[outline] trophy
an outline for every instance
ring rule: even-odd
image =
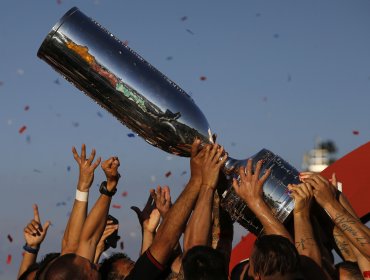
[[[190,96],[177,85],[164,75],[98,23],[81,12],[78,8],[74,7],[67,12],[55,25],[46,37],[38,51],[37,56],[49,64],[66,79],[112,114],[122,123],[142,137],[150,144],[172,154],[183,156],[190,156],[191,145],[197,136],[205,144],[213,142],[211,129],[206,118]],[[278,156],[268,150],[264,149],[252,157],[254,167],[259,159],[264,161],[262,171],[272,167],[271,174],[264,185],[264,198],[274,214],[282,223],[286,220],[294,207],[294,203],[287,190],[287,184],[299,182],[299,172]],[[223,196],[221,203],[233,220],[238,222],[250,231],[256,234],[261,232],[262,226],[243,200],[236,195],[231,185],[232,178],[238,176],[238,166],[246,164],[246,160],[239,160],[228,158],[222,170],[229,180],[228,187]]]

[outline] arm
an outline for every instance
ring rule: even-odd
[[[91,210],[83,226],[80,239],[79,245],[76,254],[87,259],[93,263],[96,247],[104,230],[108,213],[111,200],[111,197],[104,194],[101,194],[94,206]],[[115,190],[118,183],[119,177],[118,168],[120,164],[117,157],[112,157],[101,164],[102,168],[105,173],[107,180],[107,190],[111,192],[111,191]]]
[[[113,224],[113,221],[111,220],[107,220],[105,228],[103,233],[100,239],[96,248],[94,259],[94,263],[97,264],[98,264],[100,258],[102,253],[108,249],[105,246],[105,241],[114,231],[118,230],[119,226],[118,224]]]
[[[69,253],[74,253],[77,249],[82,228],[86,218],[88,204],[87,197],[85,201],[80,201],[85,199],[83,199],[76,197],[73,206],[72,211],[65,230],[62,242],[62,246],[61,255]],[[99,164],[101,159],[99,158],[93,163],[94,158],[96,153],[95,149],[93,149],[88,159],[86,159],[86,147],[84,143],[81,148],[81,156],[79,156],[74,146],[72,149],[73,155],[79,167],[79,178],[77,186],[77,191],[81,192],[87,196],[90,188],[92,184],[94,177],[94,172]]]
[[[294,221],[295,243],[298,251],[300,255],[306,256],[310,258],[314,261],[321,267],[322,266],[321,255],[319,247],[315,239],[312,226],[310,219],[310,214],[311,204],[313,196],[313,192],[312,187],[308,184],[303,183],[298,185],[288,185],[288,189],[291,191],[291,195],[294,199],[295,206],[294,209]]]
[[[359,250],[361,254],[368,258],[370,257],[370,237],[367,233],[368,229],[357,219],[352,216],[336,199],[336,190],[325,178],[320,175],[315,175],[308,178],[304,181],[308,183],[313,187],[314,191],[314,195],[316,200],[320,206],[324,208],[335,224],[344,234],[353,245]]]
[[[200,151],[199,152],[200,140],[196,139],[192,145],[191,160],[191,177],[188,183],[173,206],[171,208],[164,219],[162,224],[158,230],[152,245],[149,250],[153,257],[161,264],[165,264],[170,256],[173,249],[178,241],[187,220],[190,214],[198,195],[201,183],[200,165],[204,157],[205,148]]]
[[[43,241],[46,237],[47,231],[50,225],[50,221],[47,221],[42,227],[40,220],[37,204],[33,205],[34,218],[24,229],[24,238],[26,242],[26,246],[31,248],[36,251],[33,253],[25,251],[23,257],[19,270],[17,278],[19,278],[30,266],[36,262],[37,257],[40,246]]]
[[[209,241],[212,217],[212,211],[214,195],[220,169],[227,158],[226,154],[221,161],[219,160],[223,152],[223,148],[221,148],[216,144],[205,147],[205,157],[202,166],[202,183],[200,193],[195,208],[185,231],[184,242],[184,254],[193,247],[199,245],[208,245]]]
[[[289,239],[293,242],[291,236],[283,225],[277,219],[272,213],[271,209],[268,206],[263,199],[263,185],[267,179],[270,174],[271,170],[268,170],[259,178],[261,168],[262,164],[262,161],[258,161],[254,175],[252,172],[252,161],[250,158],[247,163],[246,170],[242,165],[239,170],[240,180],[240,185],[234,177],[233,183],[233,187],[237,195],[239,195],[247,204],[250,209],[254,213],[261,223],[263,225],[265,234],[275,234],[283,236]]]

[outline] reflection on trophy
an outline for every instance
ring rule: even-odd
[[[121,122],[139,135],[152,145],[170,153],[182,156],[190,156],[190,147],[195,137],[199,138],[205,143],[212,143],[212,134],[207,120],[190,96],[178,86],[104,28],[98,23],[85,15],[77,8],[72,8],[60,20],[47,35],[38,52],[38,56],[49,64],[68,80],[112,114]],[[278,156],[267,150],[263,149],[253,157],[253,166],[261,159],[264,161],[262,173],[265,169],[272,168],[272,172],[264,186],[264,198],[274,214],[283,223],[292,211],[294,204],[287,191],[287,184],[292,183],[299,183],[298,171]],[[236,195],[231,186],[231,179],[237,176],[238,166],[246,164],[246,160],[237,160],[229,158],[222,169],[230,182],[223,196],[221,204],[228,211],[232,218],[250,231],[257,234],[261,232],[262,226],[253,213],[249,210],[247,205]]]

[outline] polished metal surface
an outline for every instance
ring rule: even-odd
[[[52,29],[43,42],[37,55],[51,66],[79,89],[112,114],[121,122],[146,140],[150,144],[170,153],[182,156],[190,156],[190,147],[195,137],[199,138],[205,143],[212,143],[212,134],[207,120],[190,96],[177,85],[141,57],[98,23],[84,14],[77,8],[71,8]],[[294,204],[286,192],[286,184],[297,182],[298,174],[295,169],[278,157],[267,150],[263,150],[254,157],[254,162],[260,158],[265,159],[264,169],[273,166],[272,174],[264,187],[265,199],[276,216],[283,222],[292,210]],[[254,215],[240,198],[239,199],[230,187],[222,203],[234,219],[251,231],[258,232],[262,229],[258,224]],[[229,158],[223,168],[224,173],[231,178],[236,176],[236,167],[247,162]],[[241,211],[236,211],[237,207],[241,207]]]

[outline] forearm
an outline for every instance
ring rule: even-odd
[[[201,190],[194,210],[189,222],[186,228],[184,238],[184,251],[185,253],[190,249],[195,246],[200,245],[207,245],[209,240],[209,236],[211,224],[212,213],[212,209],[214,190],[205,186],[201,186]]]
[[[111,200],[111,197],[101,194],[88,216],[86,220],[81,234],[79,246],[78,245],[77,255],[81,256],[93,261],[94,256],[96,247],[104,230]]]
[[[335,224],[344,234],[353,245],[355,247],[359,250],[361,254],[368,258],[370,257],[370,238],[367,232],[366,226],[364,225],[345,210],[345,209],[339,202],[335,201],[327,205],[324,208],[327,212]]]
[[[154,233],[144,229],[143,231],[142,242],[141,250],[140,255],[141,255],[152,245],[154,238],[155,234]]]
[[[18,274],[17,279],[32,265],[36,262],[37,256],[37,254],[32,254],[28,252],[24,252],[24,253],[21,264],[19,270]]]
[[[361,254],[357,248],[355,248],[351,243],[350,246],[353,251],[358,265],[360,270],[361,270],[362,275],[364,275],[364,271],[367,276],[370,270],[370,259]],[[370,277],[366,278],[364,276],[364,279],[369,279]]]
[[[159,262],[163,264],[166,262],[169,257],[170,253],[178,241],[181,234],[183,230],[185,224],[193,208],[198,195],[201,182],[197,180],[190,180],[184,190],[179,197],[176,202],[171,208],[167,214],[162,224],[159,228],[156,235],[152,245],[150,251],[153,256]]]
[[[88,202],[86,202],[75,200],[70,217],[65,230],[62,242],[62,246],[61,255],[68,253],[73,253],[77,250],[82,229],[86,218]]]
[[[320,267],[322,266],[321,255],[319,247],[315,239],[309,215],[309,212],[305,213],[301,212],[294,215],[294,221],[295,243],[296,247],[300,255],[306,256],[310,258],[317,263]]]
[[[293,241],[290,235],[284,226],[273,214],[271,210],[263,200],[259,200],[261,201],[256,201],[250,208],[259,220],[263,226],[265,234],[275,234],[280,235],[289,239],[293,244]]]
[[[340,253],[345,261],[349,261],[356,262],[356,257],[352,249],[351,242],[349,242],[347,238],[340,229],[336,226],[334,226],[333,232],[333,236],[336,244],[340,252]]]

